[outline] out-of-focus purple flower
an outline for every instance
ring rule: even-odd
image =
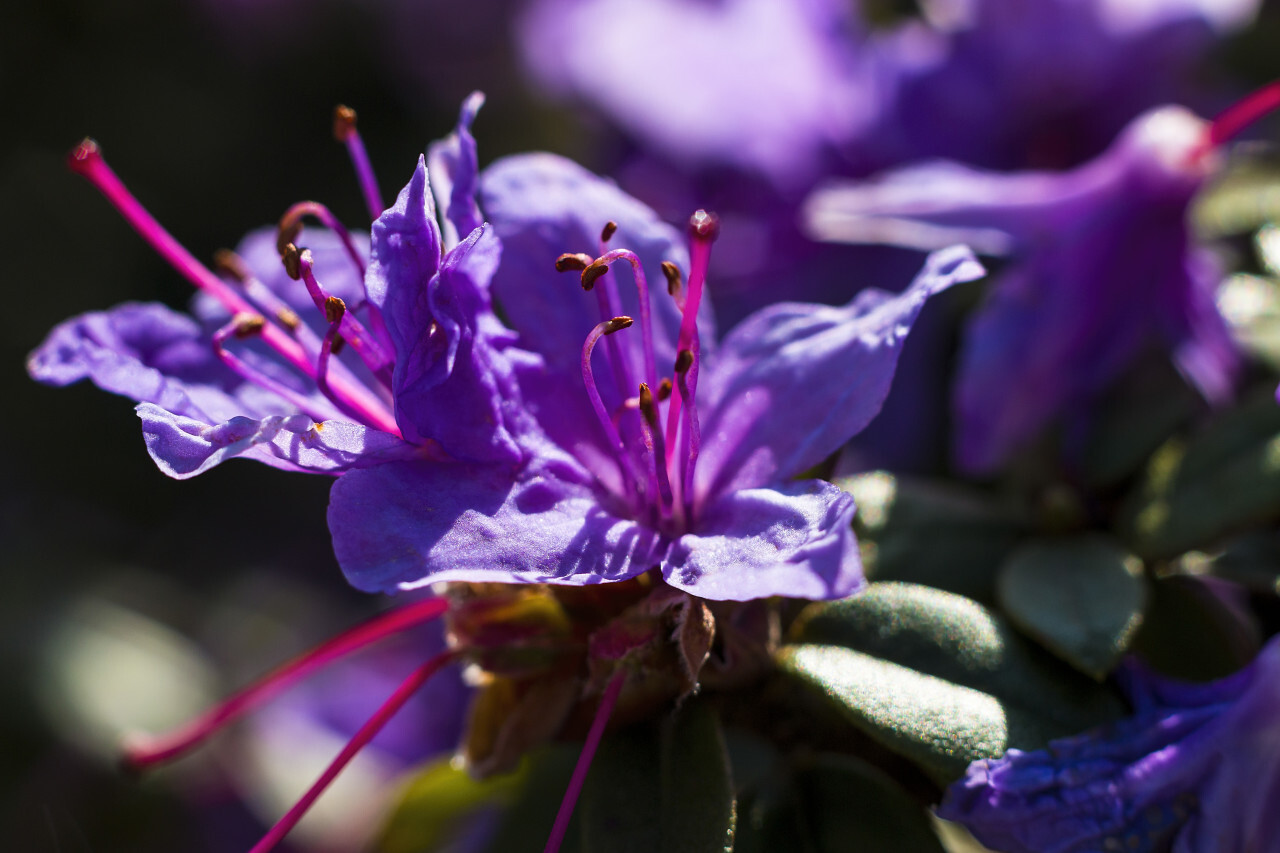
[[[511,360],[520,395],[502,397],[503,419],[521,457],[520,463],[404,461],[349,472],[334,485],[329,516],[337,557],[352,584],[366,590],[410,589],[440,581],[588,584],[625,580],[659,567],[666,583],[705,599],[748,600],[777,594],[818,599],[846,596],[863,583],[849,524],[854,507],[848,496],[826,482],[791,480],[835,451],[874,416],[883,401],[906,333],[929,295],[982,273],[968,251],[956,248],[933,255],[914,284],[898,297],[873,289],[842,308],[783,302],[749,317],[721,342],[698,330],[711,322],[702,295],[715,223],[708,214],[694,216],[689,256],[677,232],[616,187],[564,159],[531,154],[498,162],[481,176],[481,205],[505,247],[493,287],[527,361]],[[422,198],[409,189],[374,228],[372,271],[384,270],[388,305],[398,292],[418,291],[412,267],[383,260],[391,240],[423,241]],[[589,294],[554,272],[553,259],[556,267],[579,270]],[[609,266],[629,263],[635,276],[616,279]],[[647,281],[665,281],[670,292],[651,297]]]
[[[864,184],[833,186],[814,195],[809,210],[811,228],[822,238],[926,247],[961,239],[985,253],[1010,257],[987,302],[968,324],[954,399],[957,418],[956,453],[962,467],[979,473],[991,470],[1063,412],[1087,412],[1089,402],[1148,346],[1166,347],[1185,376],[1214,404],[1228,398],[1238,356],[1213,300],[1218,279],[1213,261],[1189,239],[1187,216],[1189,202],[1211,171],[1210,125],[1181,108],[1167,107],[1141,116],[1102,156],[1070,172],[993,173],[945,162],[904,168]]]
[[[487,289],[500,249],[495,236],[474,217],[475,154],[468,127],[480,100],[469,99],[454,137],[433,147],[449,233],[443,238],[429,198],[419,242],[396,247],[419,280],[418,294],[402,304],[386,305],[376,257],[367,284],[368,240],[348,233],[323,205],[302,202],[284,215],[279,243],[274,230],[254,232],[222,264],[231,274],[222,279],[194,259],[130,196],[90,142],[82,145],[73,156],[73,166],[92,180],[149,243],[200,290],[192,318],[157,304],[129,304],[76,317],[58,326],[28,360],[29,373],[40,381],[61,386],[87,377],[104,389],[136,399],[148,450],[161,469],[179,479],[199,474],[226,459],[243,455],[283,469],[333,474],[389,459],[451,454],[463,458],[489,458],[511,445],[498,421],[499,378],[486,373],[509,337],[492,314]],[[353,152],[372,210],[381,211],[378,193],[360,149]],[[303,215],[315,216],[330,228],[307,230],[308,250],[295,248]],[[415,188],[426,193],[425,163],[420,161]],[[422,407],[422,394],[435,396],[437,408]],[[348,126],[344,131],[348,145],[360,143]],[[489,393],[478,398],[470,389],[483,386]]]
[[[1079,853],[1171,850],[1180,853],[1220,853],[1224,851],[1280,851],[1280,833],[1275,806],[1280,789],[1280,640],[1273,639],[1247,669],[1207,685],[1166,680],[1135,663],[1122,670],[1135,715],[1085,734],[1051,743],[1047,749],[1024,753],[1013,749],[1000,759],[974,762],[963,779],[950,787],[938,812],[941,817],[964,824],[983,844],[1012,853]]]

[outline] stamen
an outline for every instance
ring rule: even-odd
[[[377,182],[363,142],[356,128],[356,111],[344,105],[339,105],[335,107],[333,129],[335,138],[346,146],[358,179],[371,219],[376,220],[385,209]]]
[[[334,395],[329,385],[328,373],[332,356],[336,356],[341,351],[345,339],[339,336],[341,331],[343,318],[346,313],[345,302],[336,296],[330,296],[325,300],[324,313],[330,325],[322,339],[317,362],[317,385],[321,392],[347,414],[358,417],[358,413],[347,411],[342,400]]]
[[[305,329],[298,315],[255,277],[242,258],[230,250],[224,249],[217,251],[214,256],[214,267],[215,271],[233,278],[244,288],[248,297],[255,303],[263,308],[290,332],[297,336]],[[307,341],[303,339],[302,344],[307,345]]]
[[[558,853],[586,777],[610,717],[616,705],[626,679],[626,671],[620,668],[612,677],[603,694],[559,809],[543,853]]]
[[[674,298],[679,308],[683,311],[683,285],[681,273],[679,267],[674,263],[670,261],[663,261],[661,267],[667,282],[668,293]]]
[[[639,387],[639,407],[642,417],[641,421],[642,435],[646,448],[653,458],[659,493],[663,508],[670,508],[673,504],[673,498],[667,466],[666,446],[663,438],[658,410],[649,386],[642,382]]]
[[[1275,81],[1252,93],[1228,108],[1214,119],[1210,126],[1207,145],[1209,149],[1215,148],[1232,139],[1251,125],[1273,111],[1280,109],[1280,81]]]
[[[353,347],[369,369],[390,389],[391,381],[392,360],[364,326],[351,312],[346,311],[340,321],[342,325],[341,334]],[[287,269],[295,266],[316,307],[327,314],[327,300],[331,297],[319,283],[314,274],[314,259],[309,249],[299,249],[292,244],[287,244],[283,258]]]
[[[148,244],[191,284],[217,299],[231,315],[259,313],[246,296],[221,279],[197,260],[162,227],[127,189],[101,156],[100,149],[93,140],[86,139],[72,152],[68,162],[73,171],[87,178],[107,199]],[[336,377],[332,381],[335,393],[357,404],[356,408],[367,416],[366,424],[399,437],[401,433],[395,421],[380,400],[359,384]],[[261,331],[262,341],[298,370],[311,377],[314,368],[308,355],[299,342],[274,323],[266,322]]]
[[[682,398],[691,401],[683,410],[681,441],[678,458],[682,460],[681,481],[681,492],[686,524],[691,521],[694,509],[693,502],[693,476],[700,449],[700,426],[695,404],[693,404],[698,362],[693,351],[680,350],[674,366],[676,381]],[[700,341],[694,339],[695,348],[700,347]]]
[[[584,270],[596,260],[585,253],[564,253],[556,259],[555,267],[558,272],[575,271],[580,271]]]
[[[242,313],[236,315],[225,325],[213,334],[212,341],[215,353],[226,366],[246,381],[276,394],[304,414],[318,422],[331,418],[334,413],[317,408],[312,400],[245,362],[226,348],[226,342],[232,338],[241,340],[260,335],[267,326],[265,319],[260,315],[252,313]]]
[[[595,345],[602,336],[609,335],[631,326],[633,322],[632,318],[625,316],[618,316],[596,325],[585,340],[582,353],[582,375],[592,406],[619,463],[620,471],[624,480],[624,489],[628,492],[633,491],[636,476],[617,428],[609,416],[601,398],[592,370],[591,359]]]
[[[388,611],[323,643],[312,650],[288,662],[177,730],[162,736],[133,736],[124,746],[124,759],[129,766],[138,769],[174,758],[199,744],[215,732],[311,673],[378,640],[440,617],[448,610],[448,601],[438,598],[429,598]]]
[[[664,377],[659,384],[657,396],[658,402],[664,402],[671,396],[673,385],[671,379]]]
[[[302,201],[291,206],[282,216],[278,224],[277,250],[283,255],[285,244],[295,243],[302,231],[302,217],[309,215],[314,216],[324,225],[336,233],[357,270],[362,281],[366,273],[365,263],[347,230],[332,212],[323,204],[312,201]]]
[[[596,281],[608,271],[608,264],[600,260],[596,260],[581,271],[581,283],[584,291],[590,292],[593,288]]]
[[[599,265],[600,271],[597,278],[616,260],[625,260],[630,263],[638,293],[638,298],[642,338],[642,349],[644,361],[645,379],[652,386],[657,385],[649,292],[647,281],[640,259],[634,252],[624,249],[618,249],[607,253],[597,260],[583,272],[584,283],[588,274]]]
[[[360,750],[370,742],[415,693],[434,675],[460,655],[458,649],[442,653],[428,660],[403,681],[386,701],[355,734],[321,776],[303,796],[250,851],[250,853],[266,853],[274,848],[296,825],[323,792]]]
[[[719,218],[704,210],[697,210],[691,218],[689,225],[691,240],[690,258],[691,266],[687,292],[684,303],[681,307],[682,319],[677,344],[677,352],[688,351],[696,356],[700,349],[697,343],[697,319],[709,261],[711,244],[719,234]],[[677,386],[678,393],[673,395],[668,411],[667,434],[668,444],[674,444],[674,437],[681,421],[680,414],[685,404],[692,407],[697,381],[696,364],[691,367],[686,387]]]
[[[616,233],[618,226],[615,221],[610,220],[603,226],[600,238],[601,244],[607,244],[614,234]]]

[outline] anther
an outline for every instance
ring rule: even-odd
[[[292,209],[284,214],[278,224],[277,239],[276,244],[277,252],[283,256],[286,252],[289,245],[295,243],[302,230],[301,216],[291,216]]]
[[[232,318],[232,327],[234,336],[238,339],[242,340],[259,335],[265,326],[265,320],[261,315],[246,313],[239,313]]]
[[[682,288],[682,276],[679,267],[674,263],[670,261],[663,261],[661,265],[662,270],[667,282],[667,287],[669,295],[675,296],[681,292]]]
[[[325,299],[324,306],[324,311],[327,322],[336,323],[342,319],[346,312],[346,307],[345,303],[341,298],[334,296],[329,296]]]
[[[696,239],[710,241],[715,240],[719,233],[720,223],[718,216],[700,208],[691,217],[689,224],[690,233]]]
[[[333,134],[335,139],[345,144],[356,130],[357,114],[355,110],[345,105],[340,104],[335,107],[333,115]]]
[[[630,327],[633,323],[633,318],[624,315],[612,318],[604,324],[603,334],[612,334],[623,329]]]
[[[660,402],[665,401],[670,398],[672,392],[673,386],[671,379],[664,377],[659,384],[657,398]]]
[[[555,267],[558,272],[575,271],[581,272],[595,261],[592,257],[584,253],[565,253],[556,258]]]
[[[608,243],[612,236],[616,233],[618,226],[615,221],[609,220],[603,227],[600,238],[602,243]]]
[[[581,280],[582,286],[585,291],[591,291],[598,279],[608,272],[609,267],[607,262],[596,260],[581,271]]]
[[[639,388],[639,407],[646,420],[652,425],[656,425],[657,421],[657,412],[654,402],[654,397],[647,383],[640,383]]]
[[[693,352],[688,349],[682,349],[678,354],[674,366],[674,371],[678,374],[685,374],[693,364],[694,358]]]
[[[220,249],[213,255],[213,269],[217,272],[229,276],[242,285],[246,284],[253,276],[242,259],[230,249]]]
[[[290,278],[296,281],[301,279],[300,252],[297,246],[290,241],[280,248],[281,258],[285,269]]]

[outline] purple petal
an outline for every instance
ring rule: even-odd
[[[470,128],[485,99],[481,92],[473,92],[463,103],[455,130],[450,136],[429,145],[427,157],[430,169],[432,190],[446,214],[443,227],[445,247],[451,248],[458,244],[461,237],[470,233],[483,222],[476,200],[479,173],[477,145]]]
[[[55,327],[44,343],[28,357],[28,371],[37,381],[62,386],[87,378],[103,389],[145,403],[152,403],[175,414],[213,423],[239,416],[260,417],[272,414],[293,414],[295,407],[271,393],[243,381],[216,357],[211,342],[191,318],[154,303],[127,303],[105,312],[92,312],[72,318]],[[299,377],[281,370],[274,378],[305,394],[305,386]],[[330,408],[326,402],[315,400],[320,409]]]
[[[840,598],[853,593],[865,583],[851,524],[855,509],[852,497],[829,483],[815,480],[787,484],[781,487],[743,490],[726,495],[705,508],[697,523],[697,533],[684,534],[674,543],[663,566],[664,579],[669,584],[704,599],[741,601],[777,596],[818,600]]]
[[[441,258],[441,239],[427,177],[425,160],[421,155],[414,175],[398,196],[396,202],[373,223],[370,264],[365,278],[370,300],[382,310],[399,356],[403,347],[410,346],[414,335],[421,330],[423,319],[414,308],[417,295],[438,269]]]
[[[350,583],[361,590],[386,592],[445,581],[584,585],[628,579],[657,565],[659,537],[629,520],[611,514],[599,505],[589,484],[590,477],[570,460],[544,457],[517,479],[503,466],[411,462],[351,471],[338,480],[332,491],[328,518],[336,555]]]
[[[869,291],[842,308],[786,302],[764,309],[741,323],[724,341],[714,361],[709,360],[699,388],[703,443],[697,471],[699,495],[702,500],[735,488],[748,488],[792,477],[822,461],[863,428],[876,415],[887,394],[904,339],[928,298],[952,285],[982,276],[983,270],[966,247],[955,247],[932,255],[912,285],[898,296]]]
[[[355,467],[420,456],[422,450],[376,429],[336,420],[317,423],[305,415],[273,416],[260,419],[236,417],[223,423],[213,424],[171,413],[155,405],[144,403],[137,407],[148,452],[163,472],[174,478],[185,479],[202,473],[230,458],[245,456],[284,470],[337,474]]]

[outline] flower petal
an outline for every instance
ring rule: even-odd
[[[649,530],[602,509],[588,484],[589,476],[570,460],[545,456],[517,479],[503,466],[454,463],[408,462],[352,471],[340,478],[332,490],[328,518],[337,557],[349,582],[361,590],[386,592],[416,588],[439,581],[570,584],[582,585],[623,580],[640,574],[658,564],[659,538]]]
[[[731,493],[712,503],[697,520],[697,533],[685,534],[674,543],[663,566],[664,579],[669,584],[704,599],[744,601],[776,595],[817,600],[845,597],[865,583],[851,524],[855,508],[853,498],[828,482],[811,480],[771,489],[750,489]]]
[[[476,200],[479,173],[477,145],[470,128],[485,99],[481,92],[473,92],[463,103],[455,130],[447,138],[429,144],[427,156],[431,177],[431,187],[437,202],[445,211],[443,230],[444,245],[449,249],[457,245],[461,238],[480,226],[483,222]]]
[[[932,254],[911,287],[896,296],[868,290],[843,308],[786,302],[764,309],[734,328],[704,372],[699,389],[703,442],[697,470],[699,499],[706,499],[734,488],[748,488],[792,477],[817,464],[863,428],[876,415],[887,394],[904,339],[927,299],[952,285],[982,276],[983,270],[965,246]]]
[[[236,417],[222,423],[213,424],[171,413],[155,405],[144,403],[137,407],[148,452],[163,472],[174,478],[185,479],[202,473],[230,458],[245,456],[284,470],[337,474],[354,467],[419,456],[422,450],[391,435],[372,428],[337,420],[317,423],[305,415],[273,416],[260,419]]]

